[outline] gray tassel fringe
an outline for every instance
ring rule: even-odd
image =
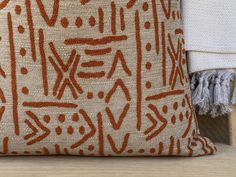
[[[191,78],[191,87],[192,93],[193,103],[196,108],[196,109],[200,115],[205,115],[209,114],[213,117],[217,117],[228,113],[231,112],[231,106],[232,104],[236,104],[236,75],[235,71],[221,70],[216,70],[212,71],[206,71],[194,73]],[[234,87],[231,87],[231,83],[234,83]]]

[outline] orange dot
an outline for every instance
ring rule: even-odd
[[[94,150],[94,146],[93,145],[89,145],[88,148],[89,151],[93,151]]]
[[[67,129],[67,133],[71,135],[72,134],[74,133],[74,130],[72,126],[69,126]]]
[[[87,97],[89,99],[93,99],[93,93],[92,92],[88,92]]]
[[[184,121],[183,120],[183,115],[184,114],[180,113],[179,118],[180,122]]]
[[[147,51],[151,51],[152,46],[150,45],[152,44],[148,43],[146,45],[146,49]]]
[[[77,122],[79,121],[79,116],[76,112],[74,115],[73,113],[72,120],[72,121]]]
[[[154,154],[156,151],[156,149],[155,148],[151,148],[150,151],[150,153]]]
[[[83,150],[79,150],[79,155],[83,156],[84,155],[84,151]]]
[[[105,98],[104,97],[104,92],[100,91],[98,94],[98,97],[101,99]]]
[[[82,136],[85,132],[85,129],[82,125],[80,128],[79,126],[79,132]]]
[[[138,152],[140,153],[144,153],[146,151],[144,149],[140,149]]]
[[[162,109],[163,113],[165,113],[165,115],[168,111],[168,106],[166,105],[164,105]]]
[[[47,123],[51,122],[50,121],[50,116],[49,115],[45,115],[44,117],[44,121]]]
[[[178,103],[176,101],[173,106],[174,110],[177,110],[178,108]]]
[[[69,24],[69,22],[67,18],[65,17],[64,17],[61,19],[61,23],[62,27],[67,28]]]
[[[92,27],[96,25],[96,20],[92,15],[89,19],[89,23],[91,27],[92,25]]]
[[[26,54],[26,50],[23,48],[20,49],[20,54],[21,56],[25,56]]]
[[[174,116],[172,116],[171,120],[172,124],[175,124],[176,122],[176,117]]]
[[[75,24],[79,29],[82,25],[83,23],[83,22],[81,18],[79,17],[77,17]]]
[[[146,29],[150,29],[151,25],[151,23],[149,22],[145,22],[144,26]]]
[[[16,5],[15,9],[15,13],[18,15],[22,14],[21,13],[21,6],[20,5]]]
[[[148,3],[146,2],[144,2],[143,5],[143,9],[144,11],[148,11],[149,7]]]
[[[64,114],[60,114],[58,118],[58,119],[61,123],[65,122],[65,115]]]
[[[152,85],[150,81],[147,81],[146,84],[146,88],[149,89],[153,86]]]
[[[62,131],[61,127],[58,126],[55,130],[58,136],[59,135],[63,132]]]
[[[133,152],[132,148],[131,150],[130,148],[127,152],[127,153],[132,154]]]
[[[26,154],[30,154],[30,152],[29,151],[25,151],[22,153]]]
[[[149,62],[147,62],[146,65],[146,69],[150,70],[152,66],[153,65]]]
[[[23,34],[25,30],[23,26],[21,25],[19,25],[18,28],[18,32],[22,34],[22,32]]]
[[[27,87],[23,87],[22,89],[22,93],[26,95],[30,94],[29,93],[29,91]]]
[[[21,73],[24,75],[26,75],[28,72],[27,68],[23,67],[21,69]]]

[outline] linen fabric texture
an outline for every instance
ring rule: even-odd
[[[62,154],[94,156],[198,156],[216,153],[216,148],[209,139],[200,136],[194,111],[191,103],[191,99],[184,47],[184,42],[179,0],[154,0],[150,1],[122,0],[111,1],[101,0],[23,0],[11,1],[5,0],[0,2],[0,45],[1,57],[0,64],[1,68],[0,101],[0,146],[2,155],[45,155]]]

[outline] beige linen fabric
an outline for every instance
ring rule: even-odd
[[[186,62],[180,10],[180,0],[154,0],[150,1],[122,0],[111,1],[103,0],[50,0],[24,0],[10,1],[0,1],[0,50],[1,54],[0,63],[1,68],[0,77],[0,94],[1,102],[0,137],[2,149],[2,154],[14,155],[51,154],[64,154],[98,156],[153,156],[176,155],[195,156],[215,153],[215,147],[209,140],[198,135],[198,129],[190,95],[188,75],[186,69]]]

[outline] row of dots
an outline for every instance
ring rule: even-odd
[[[143,5],[143,10],[144,12],[148,12],[149,8],[149,6],[148,2],[144,2]],[[144,28],[147,30],[149,30],[151,26],[151,25],[150,21],[146,21],[144,24]],[[149,52],[151,51],[152,47],[151,43],[148,42],[146,45],[146,51]],[[151,62],[147,62],[145,66],[147,70],[151,70],[152,66],[152,63]],[[152,83],[149,81],[147,81],[145,85],[146,88],[149,89],[152,87]]]
[[[67,132],[70,136],[71,135],[75,133],[75,129],[71,126],[68,126],[67,128]],[[55,129],[55,131],[57,135],[61,135],[63,130],[60,126],[57,126]],[[79,134],[84,135],[85,131],[85,127],[84,126],[80,126],[77,131],[78,131]]]
[[[64,28],[68,28],[68,27],[70,23],[67,17],[63,17],[62,19],[61,17],[61,26]],[[78,28],[82,27],[83,25],[83,21],[81,17],[77,17],[74,23]],[[96,21],[95,17],[91,16],[90,18],[89,16],[88,23],[91,27],[94,27],[96,25]]]
[[[20,5],[16,5],[15,9],[15,13],[18,15],[21,15],[21,7]],[[22,86],[21,92],[26,95],[30,94],[29,93],[29,89],[28,88],[24,86],[23,88]],[[21,25],[20,24],[17,28],[19,33],[22,34],[25,32],[25,28]],[[21,74],[23,75],[27,75],[28,73],[28,72],[27,68],[23,67],[21,69]],[[23,58],[26,54],[26,52],[25,48],[20,48],[20,54]]]

